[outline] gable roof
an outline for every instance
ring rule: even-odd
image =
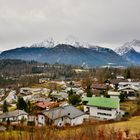
[[[51,109],[47,111],[46,110],[42,112],[44,115],[53,120],[60,118],[65,116],[71,119],[76,118],[76,117],[84,115],[85,113],[71,105],[66,105],[68,106],[63,106]]]
[[[80,116],[84,115],[85,113],[82,111],[71,105],[66,105],[68,106],[64,106],[64,108],[67,112],[67,116],[72,119],[77,117]]]
[[[22,110],[13,110],[15,111],[8,112],[1,114],[0,115],[0,119],[6,118],[17,117],[21,115],[27,115],[29,114]]]
[[[54,108],[46,111],[46,110],[42,112],[42,113],[50,119],[54,120],[62,117],[66,116],[66,111],[61,107],[56,107],[58,108]]]
[[[135,91],[139,91],[139,88],[129,85],[124,87],[123,87],[117,90],[119,91],[128,90],[126,89],[131,89]]]
[[[82,100],[84,101],[88,101],[88,104],[86,105],[99,107],[112,108],[118,108],[119,104],[119,101],[121,101],[117,98],[112,98],[98,97],[84,97],[86,98]]]

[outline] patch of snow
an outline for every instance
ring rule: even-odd
[[[140,52],[140,41],[138,40],[134,40],[130,42],[126,42],[123,46],[119,47],[114,50],[115,52],[122,56],[123,55],[127,53],[128,52],[133,49],[138,52]]]

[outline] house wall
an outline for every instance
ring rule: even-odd
[[[17,117],[10,117],[9,120],[12,121],[17,121]],[[0,122],[6,121],[5,122],[9,119],[7,118],[2,118],[4,119],[0,119]]]
[[[128,96],[128,99],[131,100],[136,100],[138,98],[136,97],[132,97]]]
[[[90,107],[90,116],[91,116],[95,117],[99,119],[104,119],[102,120],[106,119],[105,120],[115,119],[116,117],[119,113],[119,106],[117,109],[113,109],[109,110],[99,109],[96,107]]]
[[[55,120],[54,121],[54,125],[59,126],[60,127],[65,125],[65,117],[61,117],[63,118],[59,118]]]
[[[84,105],[86,106],[84,106],[84,111],[85,113],[89,113],[89,106]]]
[[[18,120],[22,120],[23,119],[28,120],[28,116],[26,115],[21,115],[17,117]]]
[[[70,124],[71,126],[78,125],[82,124],[84,120],[84,115],[77,117],[73,119],[72,119]]]
[[[115,98],[119,99],[119,96],[117,95],[110,95],[110,98]]]
[[[21,116],[14,117],[10,117],[9,120],[11,121],[20,121],[24,118],[26,120],[28,120],[28,116],[26,115],[19,115]],[[5,117],[5,121],[7,121],[8,120],[8,116],[6,119]],[[4,119],[0,119],[0,121],[1,123]]]
[[[71,126],[78,125],[82,124],[84,120],[85,115],[84,115],[77,117],[73,119],[69,119],[68,117],[62,117],[55,120],[53,122],[54,125],[60,127],[64,126],[66,123],[70,124]],[[38,115],[38,125],[43,125],[44,127],[45,123],[45,119],[44,115]]]
[[[45,116],[41,114],[38,114],[37,119],[38,125],[40,125],[44,126],[45,124]]]

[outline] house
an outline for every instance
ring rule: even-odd
[[[82,95],[84,92],[84,91],[81,87],[79,88],[75,88],[67,87],[65,90],[66,93],[70,92],[71,90],[78,95]]]
[[[71,105],[65,105],[67,106],[62,106],[48,110],[44,110],[44,111],[38,114],[38,125],[42,125],[43,126],[47,124],[50,125],[54,125],[60,127],[64,126],[64,125],[68,124],[72,126],[79,125],[83,123],[85,115],[85,113]]]
[[[56,102],[52,102],[44,101],[40,101],[42,102],[37,102],[36,105],[37,108],[44,110],[44,109],[48,109],[53,108],[58,106],[58,103]]]
[[[50,89],[44,88],[35,88],[23,87],[25,88],[20,88],[20,93],[24,95],[38,94],[42,94],[47,95],[50,91]]]
[[[118,87],[119,89],[124,87],[129,86],[139,89],[140,89],[140,82],[138,81],[133,81],[129,79],[128,80],[128,81],[119,82],[118,85]]]
[[[53,98],[61,101],[62,100],[66,100],[68,97],[68,93],[67,93],[64,91],[59,92],[55,91],[54,90],[51,94],[52,99]]]
[[[94,83],[93,85],[92,83],[92,88],[94,95],[100,95],[101,92],[104,92],[113,88],[109,85],[107,84],[102,84]]]
[[[126,98],[132,100],[136,100],[138,96],[139,90],[140,92],[139,88],[135,87],[131,85],[130,85],[123,87],[117,90],[119,91],[123,94],[124,94]]]
[[[13,110],[15,111],[8,112],[1,114],[0,115],[0,122],[6,121],[9,120],[12,122],[18,122],[24,119],[25,120],[29,119],[28,118],[28,113],[24,112],[26,111],[20,110]]]
[[[118,98],[119,100],[120,92],[116,91],[108,91],[108,96],[109,94],[110,98]]]
[[[93,117],[101,120],[109,120],[113,119],[113,120],[117,118],[120,114],[120,103],[119,105],[120,100],[117,98],[113,98],[97,97],[86,97],[83,99],[84,105],[84,112],[85,112],[91,116],[89,117]]]

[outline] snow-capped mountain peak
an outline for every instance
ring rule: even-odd
[[[114,51],[118,54],[122,56],[123,55],[130,51],[132,49],[133,49],[129,44],[128,42],[126,43],[122,46],[115,49]]]
[[[140,52],[140,41],[138,40],[134,40],[130,42],[126,42],[123,46],[119,47],[114,50],[115,52],[122,56],[123,55],[127,53],[131,50],[135,50],[136,52]]]
[[[50,39],[45,40],[42,42],[35,43],[29,47],[42,47],[51,48],[55,47],[56,43],[53,39],[54,38],[50,38]]]

